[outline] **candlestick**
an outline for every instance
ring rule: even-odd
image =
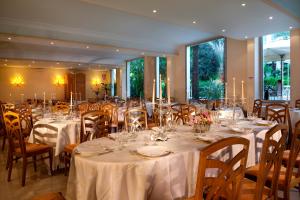
[[[155,102],[155,79],[153,79],[153,85],[152,98],[152,104],[153,110],[154,112]]]
[[[46,103],[46,94],[47,93],[43,92],[43,103],[44,109],[45,111]]]
[[[233,97],[237,96],[236,95],[235,90],[235,77],[233,77]]]
[[[70,96],[70,105],[72,108],[72,95],[73,95],[71,91]]]
[[[168,98],[168,103],[170,106],[171,102],[170,89],[170,80],[168,77],[167,81],[168,79],[167,84]]]
[[[228,95],[227,86],[228,86],[226,81],[225,86],[225,105],[227,105],[228,101],[227,103],[228,99]]]
[[[34,94],[34,100],[38,99],[37,98],[37,96],[35,92]]]
[[[244,103],[244,81],[243,80],[241,81],[242,85],[242,90],[241,99],[243,105]]]

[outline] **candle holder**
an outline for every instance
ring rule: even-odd
[[[236,98],[237,97],[233,96],[233,124],[235,124],[236,120],[235,116],[236,112]]]

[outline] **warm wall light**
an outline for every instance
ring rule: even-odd
[[[17,75],[11,79],[11,84],[18,87],[22,85],[24,85],[24,80],[22,76],[21,75]]]
[[[100,79],[97,77],[96,77],[92,79],[92,85],[95,86],[99,86],[101,83]]]
[[[63,77],[59,75],[58,75],[55,77],[54,84],[58,86],[66,84],[65,83],[65,81]]]

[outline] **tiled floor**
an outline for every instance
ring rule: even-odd
[[[49,176],[46,164],[44,164],[42,160],[38,164],[38,168],[36,173],[33,169],[33,164],[29,164],[27,169],[27,173],[26,184],[23,188],[21,185],[21,161],[16,164],[13,169],[11,182],[7,182],[7,170],[5,169],[6,161],[6,157],[7,151],[2,152],[1,150],[0,155],[0,199],[7,200],[24,200],[31,199],[33,196],[50,192],[61,192],[64,194],[66,190],[67,181],[67,177],[62,173],[57,173],[53,176]],[[295,189],[291,191],[291,200],[299,200],[300,196],[297,190]],[[1,140],[0,144],[2,144]]]

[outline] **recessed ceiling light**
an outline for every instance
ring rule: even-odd
[[[58,62],[55,64],[59,65],[61,63]]]
[[[8,40],[12,40],[12,38],[10,37],[8,37]]]
[[[52,45],[54,45],[54,42],[52,41],[49,43]]]
[[[273,20],[273,16],[269,16],[269,20]]]
[[[156,13],[157,13],[157,10],[155,9],[151,12]]]
[[[141,55],[144,55],[146,53],[142,52],[141,51]]]
[[[87,49],[91,47],[87,46],[86,46]]]
[[[290,30],[294,28],[292,27],[291,25],[289,28]]]
[[[79,64],[78,62],[78,66],[81,66],[80,62]]]
[[[222,32],[225,33],[226,31],[226,29],[222,29]]]
[[[198,22],[194,21],[191,23],[195,24]]]
[[[119,49],[116,49],[116,52],[119,52]]]
[[[243,38],[248,39],[248,36],[247,35]]]
[[[246,6],[246,3],[242,3],[241,6],[244,7]]]

